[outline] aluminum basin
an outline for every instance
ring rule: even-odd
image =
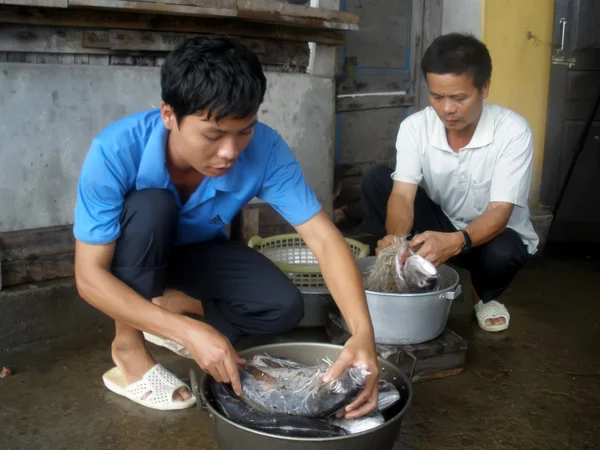
[[[369,448],[381,450],[392,450],[400,429],[402,419],[412,400],[412,388],[408,379],[400,369],[389,362],[379,358],[380,368],[380,377],[395,385],[401,394],[401,399],[385,413],[387,420],[385,424],[375,429],[352,435],[330,438],[297,438],[274,435],[239,425],[220,414],[215,408],[210,388],[212,377],[205,373],[199,385],[199,405],[204,405],[208,410],[214,426],[214,432],[220,450],[341,450],[363,450]],[[342,346],[324,343],[286,343],[260,346],[238,352],[242,357],[248,359],[257,354],[266,353],[294,359],[306,364],[321,364],[324,357],[335,361],[343,349]],[[192,388],[195,389],[194,377],[192,373]]]
[[[441,279],[440,290],[432,293],[407,293],[403,294],[389,293],[384,293],[366,290],[366,297],[375,333],[375,339],[378,344],[403,345],[416,344],[431,340],[441,335],[446,326],[452,302],[462,292],[459,275],[454,269],[444,264],[438,267]],[[364,276],[375,261],[375,257],[367,257],[356,261]],[[345,330],[349,331],[346,323],[342,318],[342,324]]]

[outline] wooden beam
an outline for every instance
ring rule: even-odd
[[[0,233],[1,275],[3,288],[31,282],[39,282],[53,279],[73,276],[74,248],[74,240],[71,226],[52,227],[4,233]]]
[[[13,5],[31,7],[38,7],[61,8],[68,8],[68,0],[0,0],[0,5]]]
[[[144,0],[68,0],[69,7],[86,7],[123,10],[134,11],[148,13],[177,14],[210,17],[234,17],[237,15],[235,5],[235,0],[170,0],[163,2],[159,2]]]
[[[120,58],[132,58],[131,54],[137,54],[147,52],[154,54],[167,53],[184,40],[201,34],[159,32],[131,30],[83,29],[67,27],[58,27],[24,26],[9,25],[0,28],[0,52],[35,52],[51,54],[55,53],[68,54],[107,54],[116,55]],[[260,39],[248,39],[242,38],[241,41],[256,53],[261,63],[271,65],[284,65],[294,67],[307,67],[309,60],[308,44],[301,42],[279,41]],[[127,59],[117,61],[118,57],[114,62],[121,64],[127,64]]]
[[[326,44],[339,45],[345,41],[342,32],[328,29],[324,30],[310,29],[274,24],[253,23],[245,21],[221,18],[208,19],[196,17],[147,14],[117,11],[112,11],[107,15],[105,11],[81,9],[19,8],[0,5],[0,23],[4,23],[86,28],[123,29],[210,34],[224,34],[233,36],[304,42],[314,42]]]
[[[365,110],[388,108],[404,107],[414,105],[415,101],[415,97],[412,95],[395,95],[392,94],[388,95],[360,96],[336,98],[336,112],[343,112]]]
[[[255,20],[263,20],[269,22],[281,22],[281,21],[299,24],[304,22],[313,24],[318,27],[331,28],[345,30],[358,30],[359,16],[355,14],[329,9],[317,8],[306,5],[295,5],[272,0],[237,0],[238,16],[244,18],[249,18]]]

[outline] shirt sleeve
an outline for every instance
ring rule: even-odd
[[[120,217],[123,207],[126,191],[126,181],[125,170],[115,157],[109,158],[100,144],[94,140],[83,164],[78,183],[77,198],[75,208],[73,232],[76,239],[89,244],[105,244],[113,241],[120,236]]]
[[[519,135],[514,139],[510,141],[499,156],[494,167],[491,186],[490,197],[490,202],[507,202],[522,207],[526,207],[528,203],[529,190],[532,172],[533,150],[533,134],[528,130]]]
[[[400,125],[396,142],[396,168],[392,175],[393,180],[413,184],[419,184],[423,177],[421,157],[421,150],[419,147],[416,132],[410,121],[406,119]]]
[[[279,134],[275,132],[275,137],[271,147],[271,151],[267,161],[265,177],[257,195],[258,198],[270,204],[290,225],[295,226],[301,225],[315,216],[321,211],[322,207],[315,194],[304,178],[301,167],[287,144]]]

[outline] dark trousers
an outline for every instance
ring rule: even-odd
[[[469,270],[474,288],[484,303],[496,299],[510,284],[528,257],[527,248],[515,231],[509,228],[484,245],[472,248],[470,252],[458,255],[447,262]],[[362,184],[363,230],[380,238],[387,235],[385,225],[387,210],[387,203],[393,188],[392,169],[384,166],[373,166],[364,173]],[[414,221],[411,236],[427,231],[446,232],[453,232],[457,231],[440,207],[429,198],[423,189],[418,187],[414,205]]]
[[[121,218],[122,231],[117,241],[113,260],[112,273],[146,299],[150,299],[161,296],[166,288],[176,289],[202,302],[206,322],[225,335],[234,344],[245,336],[255,334],[280,334],[294,329],[304,316],[304,305],[302,295],[290,280],[266,257],[245,245],[225,238],[219,238],[203,243],[180,246],[173,246],[178,227],[178,211],[174,196],[167,190],[153,189],[131,192],[126,198]]]

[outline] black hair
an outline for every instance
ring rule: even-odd
[[[244,119],[256,114],[263,100],[266,89],[266,79],[257,55],[236,39],[223,36],[195,37],[184,41],[168,54],[161,68],[161,96],[163,101],[173,109],[176,118],[179,123],[186,115],[207,113],[208,120],[214,115],[217,121],[225,117]]]
[[[470,34],[450,33],[436,38],[427,49],[422,59],[421,66],[423,74],[426,78],[427,73],[444,74],[461,74],[468,73],[472,78],[475,86],[479,91],[491,77],[492,69],[492,61],[488,50],[485,44]]]

